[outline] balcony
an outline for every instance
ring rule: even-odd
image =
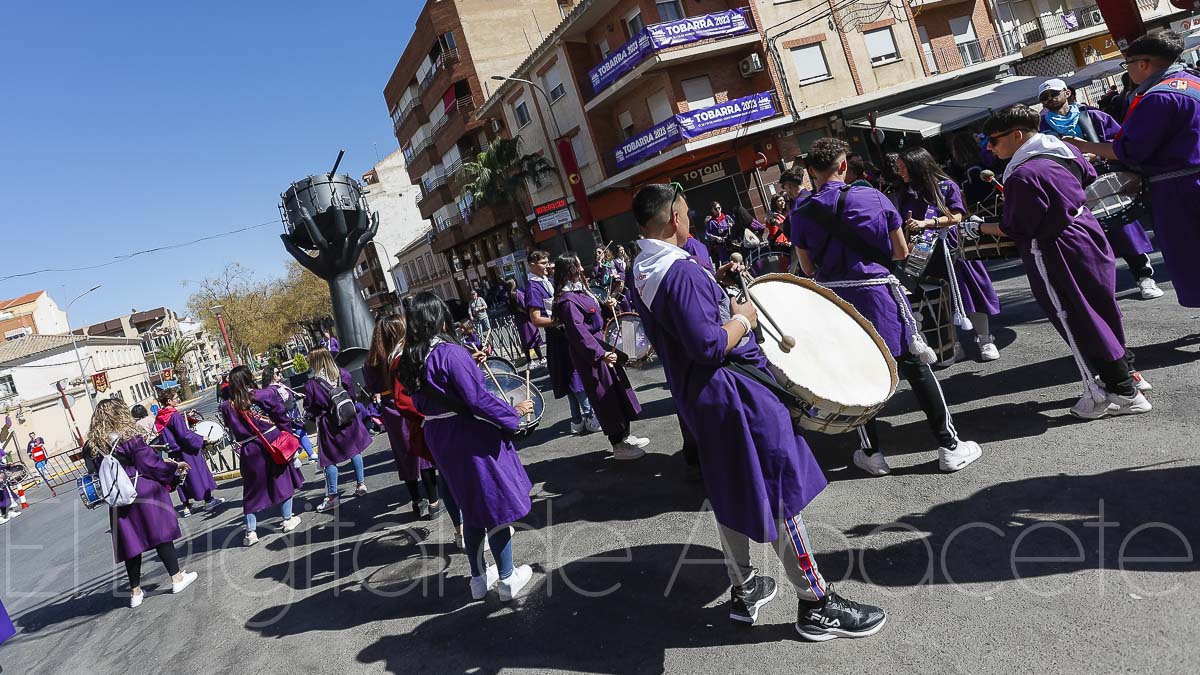
[[[443,155],[452,147],[466,134],[479,128],[482,124],[475,116],[476,105],[472,96],[468,95],[458,99],[444,117],[438,120],[438,124],[434,129],[434,142],[439,155]]]
[[[447,174],[441,174],[426,182],[422,181],[421,190],[422,199],[416,204],[423,218],[428,219],[432,217],[433,212],[449,203],[453,200],[448,184],[448,178]]]
[[[1048,47],[1074,40],[1101,34],[1107,30],[1102,14],[1095,4],[1081,7],[1069,7],[1054,13],[1039,16],[1032,20],[1024,22],[1000,36],[1006,47],[1014,51],[1021,50],[1027,55]],[[1057,39],[1070,34],[1071,39]]]
[[[392,116],[394,132],[398,140],[403,143],[410,139],[419,124],[424,112],[424,107],[419,95],[410,101],[407,106],[397,110]]]
[[[930,68],[932,74],[951,72],[1015,54],[1020,50],[1017,46],[1008,43],[999,36],[992,36],[985,40],[978,40],[957,44],[952,47],[924,50],[926,63]]]
[[[434,65],[418,85],[418,95],[423,101],[430,91],[434,91],[439,97],[449,83],[450,75],[454,65],[460,61],[460,56],[457,49],[451,49],[441,53],[434,62]],[[429,106],[433,104],[426,101]]]
[[[588,72],[588,81],[581,83],[586,103],[585,109],[589,110],[610,97],[646,72],[652,70],[666,62],[677,63],[709,57],[760,42],[750,7],[741,8],[687,17],[680,20],[650,24],[621,47],[613,51]]]
[[[414,182],[416,182],[415,177],[419,177],[428,171],[437,160],[436,152],[426,152],[435,148],[432,137],[427,137],[411,146],[411,160],[408,154],[405,154],[409,175],[414,177]]]

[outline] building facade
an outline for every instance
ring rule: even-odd
[[[36,291],[16,298],[0,301],[0,332],[6,340],[34,334],[59,334],[69,332],[69,325],[67,315],[45,291]]]
[[[199,324],[186,318],[181,318],[172,309],[161,307],[150,310],[131,313],[75,331],[82,335],[104,337],[118,337],[138,340],[142,346],[143,358],[147,366],[151,381],[155,385],[170,381],[177,381],[183,374],[194,387],[202,387],[218,381],[221,368],[228,365],[228,358],[222,358],[217,336],[208,334]],[[173,364],[159,360],[156,354],[163,346],[185,338],[191,339],[196,348],[184,358],[183,366],[187,371],[182,374],[174,372]]]
[[[434,233],[432,226],[428,228],[403,247],[397,255],[397,263],[392,272],[401,285],[401,296],[411,296],[421,292],[431,292],[444,300],[459,299],[459,293],[451,272],[446,256],[435,253],[431,245]]]
[[[398,149],[382,160],[362,177],[363,192],[371,210],[379,214],[379,228],[373,240],[360,254],[354,273],[359,289],[371,310],[377,314],[395,311],[399,306],[400,294],[397,279],[390,273],[400,249],[428,226],[428,222],[423,219],[416,205],[421,189],[410,181],[402,151]]]

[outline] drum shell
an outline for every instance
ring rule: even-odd
[[[628,365],[635,367],[640,367],[650,361],[654,353],[649,341],[641,324],[641,317],[637,313],[629,312],[622,312],[606,322],[602,333],[609,344],[618,349],[629,357]],[[636,322],[636,345],[624,345],[624,332],[621,327],[627,322]]]
[[[953,322],[953,311],[948,281],[937,283],[921,282],[919,295],[910,299],[914,317],[920,324],[924,339],[937,356],[938,362],[946,360],[952,356],[958,338],[956,328]]]
[[[492,373],[504,373],[516,375],[518,371],[515,365],[509,360],[505,358],[497,356],[490,356],[480,365],[480,369],[486,372],[489,368]]]
[[[961,236],[959,244],[960,254],[964,260],[989,260],[1014,259],[1019,257],[1019,250],[1016,242],[1012,239],[983,234],[977,239],[972,240]]]
[[[522,377],[514,374],[499,372],[494,372],[484,378],[486,388],[513,406],[527,398],[534,402],[534,412],[522,417],[516,436],[521,437],[527,435],[538,426],[544,411],[544,399],[539,389],[531,383],[527,384],[526,380]]]
[[[768,243],[760,246],[746,258],[746,266],[751,276],[758,277],[773,273],[787,273],[791,265],[791,252],[773,249]]]
[[[101,491],[99,480],[94,476],[90,474],[86,474],[76,479],[77,488],[82,502],[87,509],[94,509],[105,503],[103,499],[100,495]]]
[[[1085,188],[1085,204],[1093,214],[1103,229],[1119,228],[1149,214],[1147,185],[1138,174],[1126,171],[1114,171],[1099,175],[1094,181]]]
[[[344,212],[345,222],[351,227],[358,219],[357,211],[367,208],[359,183],[350,176],[338,174],[333,176],[325,175],[310,176],[291,185],[281,196],[280,211],[287,231],[298,246],[310,249],[316,247],[303,223],[301,208],[307,210],[325,240],[338,240],[346,235],[336,231],[336,222],[331,208],[336,207]]]

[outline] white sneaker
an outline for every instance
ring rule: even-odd
[[[639,437],[629,434],[624,440],[624,442],[638,448],[644,448],[649,444],[650,440],[644,437]]]
[[[981,457],[982,451],[980,446],[975,441],[964,441],[960,440],[954,449],[946,448],[939,448],[939,470],[946,472],[951,472],[960,470]]]
[[[570,433],[573,435],[580,435],[584,432],[586,427],[585,422],[578,422],[580,423],[570,422]]]
[[[198,577],[198,573],[192,572],[184,572],[182,581],[172,583],[172,593],[177,594],[181,592],[194,582]]]
[[[946,367],[966,359],[966,354],[960,342],[955,341],[952,353],[947,359],[935,363],[935,366],[940,367]]]
[[[1108,392],[1103,400],[1097,401],[1090,395],[1085,395],[1071,408],[1070,413],[1077,417],[1091,420],[1098,419],[1110,415],[1125,415],[1146,413],[1152,410],[1152,405],[1139,390],[1133,397],[1126,397]]]
[[[602,428],[597,418],[593,414],[592,416],[586,417],[584,422],[586,430],[590,433],[596,433],[602,431]]]
[[[338,503],[338,497],[335,495],[331,496],[326,496],[316,509],[317,512],[324,512],[336,507]]]
[[[213,509],[227,501],[223,498],[215,497],[209,501],[205,504],[205,508],[209,510]]]
[[[630,460],[635,460],[645,456],[646,452],[640,447],[630,444],[627,440],[616,444],[612,448],[614,459],[625,461]]]
[[[145,594],[144,592],[139,592],[135,594],[131,594],[130,599],[130,608],[136,608],[140,606],[144,600]]]
[[[258,543],[258,537],[255,531],[249,531],[244,535],[243,544],[246,548],[254,545]]]
[[[1153,390],[1152,385],[1142,375],[1139,371],[1133,371],[1130,375],[1133,380],[1136,390],[1140,392],[1147,392]]]
[[[367,495],[367,489],[364,483],[358,483],[354,493],[356,497],[361,497]]]
[[[497,584],[501,601],[510,601],[518,595],[532,578],[532,571],[529,565],[522,565],[514,569],[512,574],[506,579],[500,579]]]
[[[7,522],[11,519],[7,516],[0,516],[0,524],[3,524]]]
[[[296,529],[301,524],[301,520],[299,516],[294,515],[294,516],[281,522],[281,528],[284,533],[290,532]]]
[[[488,591],[495,587],[499,580],[498,571],[496,565],[489,565],[484,575],[476,577],[471,577],[470,582],[471,595],[474,600],[481,600],[486,596]]]
[[[1145,278],[1138,281],[1141,298],[1146,300],[1159,298],[1164,295],[1164,291],[1160,289],[1152,278]]]
[[[998,360],[1000,356],[999,350],[994,343],[994,337],[990,336],[980,336],[976,338],[979,348],[982,360],[986,362]]]
[[[871,454],[867,454],[864,450],[859,449],[854,452],[852,459],[854,465],[872,476],[881,476],[889,474],[891,470],[882,452],[875,452]]]
[[[22,514],[22,510],[20,509],[19,505],[15,505],[16,507],[15,509],[10,506],[9,516],[9,520],[14,519]]]

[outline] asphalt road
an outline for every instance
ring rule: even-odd
[[[832,485],[805,511],[824,575],[849,597],[883,604],[891,613],[885,630],[869,640],[807,644],[794,636],[795,595],[785,586],[751,629],[727,620],[727,583],[701,486],[685,481],[674,411],[656,366],[632,374],[647,415],[633,430],[652,439],[649,455],[635,463],[608,460],[604,436],[568,437],[563,402],[551,402],[540,429],[522,445],[522,458],[534,483],[535,503],[515,539],[517,561],[535,565],[534,587],[516,603],[470,602],[466,559],[450,546],[449,522],[413,521],[383,437],[376,439],[367,458],[369,495],[345,500],[336,515],[312,513],[322,486],[309,466],[302,528],[287,537],[277,533],[277,515],[260,520],[261,544],[242,549],[238,480],[221,484],[226,507],[182,521],[181,555],[201,579],[181,596],[172,596],[162,568],[151,554],[144,566],[149,597],[137,611],[127,608],[125,572],[113,564],[104,512],[86,512],[70,493],[49,501],[39,494],[23,517],[0,527],[2,595],[20,633],[0,648],[0,665],[12,673],[201,671],[206,672],[662,672],[1200,672],[1200,563],[1196,562],[1200,437],[1200,311],[1179,308],[1171,291],[1159,301],[1139,301],[1123,268],[1121,303],[1140,369],[1153,382],[1155,411],[1144,416],[1079,423],[1064,415],[1081,389],[1072,359],[1030,298],[1020,265],[1002,264],[993,269],[1005,308],[995,330],[1003,353],[1000,362],[958,364],[940,373],[960,432],[983,443],[984,458],[959,474],[939,475],[932,440],[909,392],[899,393],[882,419],[894,476],[870,479],[847,464],[854,438],[808,435]],[[784,581],[776,560],[758,552],[761,567]]]

